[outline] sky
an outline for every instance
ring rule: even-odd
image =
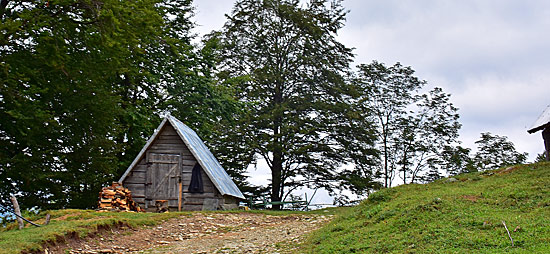
[[[399,62],[414,69],[418,77],[428,82],[427,88],[438,87],[451,94],[451,102],[458,107],[462,126],[459,139],[464,147],[475,148],[474,142],[480,138],[480,133],[487,132],[508,137],[520,152],[528,152],[530,162],[544,149],[541,133],[528,134],[527,131],[550,103],[550,1],[540,0],[343,0],[343,6],[349,11],[345,27],[338,32],[337,39],[348,47],[354,48],[355,64],[370,63],[374,60],[390,65]],[[235,1],[231,0],[196,0],[195,32],[199,35],[220,29],[225,22],[225,14],[229,14]],[[266,182],[266,173],[261,164],[258,170],[250,172],[253,184]]]

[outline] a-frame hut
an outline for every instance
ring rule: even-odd
[[[550,107],[549,105],[528,131],[531,134],[539,131],[542,130],[542,134],[545,146],[545,152],[546,160],[550,162]]]
[[[170,210],[212,210],[237,208],[239,202],[245,198],[227,173],[195,132],[176,118],[168,115],[162,122],[120,179],[119,182],[132,191],[132,199],[146,210],[154,210],[158,202],[165,202]]]

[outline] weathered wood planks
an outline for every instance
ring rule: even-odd
[[[181,195],[181,204],[182,210],[202,210],[204,202],[207,198],[209,204],[222,204],[235,201],[226,201],[219,192],[214,184],[203,170],[201,170],[201,176],[203,180],[204,193],[192,193],[188,191],[193,167],[198,163],[195,158],[172,126],[166,125],[160,132],[134,168],[130,172],[123,182],[124,186],[131,190],[134,201],[144,208],[153,211],[155,207],[155,200],[166,200],[166,205],[173,210],[179,208],[178,200]],[[182,184],[182,191],[180,194],[179,184],[180,180]]]

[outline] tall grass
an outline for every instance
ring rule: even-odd
[[[550,253],[550,163],[539,163],[528,165],[520,165],[512,168],[466,174],[453,177],[459,181],[451,181],[444,179],[426,185],[410,184],[382,190],[373,194],[358,206],[347,210],[325,227],[313,234],[302,248],[302,252],[317,253]],[[514,241],[513,247],[503,223],[504,220]]]

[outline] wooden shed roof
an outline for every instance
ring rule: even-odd
[[[243,195],[231,178],[197,134],[193,130],[173,116],[166,116],[149,140],[120,179],[119,180],[120,184],[127,176],[152,144],[158,134],[166,124],[171,124],[200,165],[222,195],[228,195],[243,199],[245,199]]]
[[[542,130],[550,126],[550,105],[549,105],[528,131],[528,133],[534,133],[540,130]]]

